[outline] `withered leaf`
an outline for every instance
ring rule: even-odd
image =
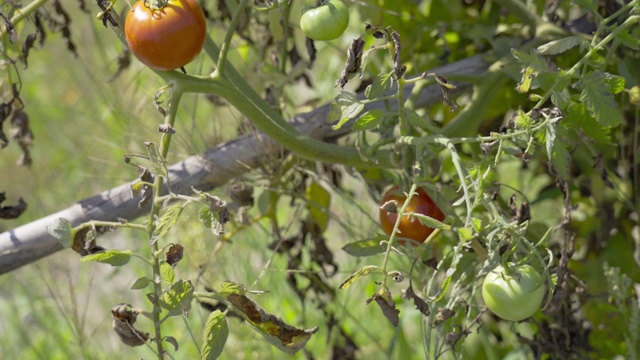
[[[135,323],[137,316],[140,312],[140,310],[134,309],[129,304],[121,303],[112,308],[111,312],[113,321],[113,328],[123,343],[130,346],[137,346],[145,344],[149,338],[149,334],[134,328],[133,324]]]
[[[368,299],[366,303],[368,304],[375,301],[382,311],[383,315],[387,318],[394,327],[397,327],[399,320],[399,315],[400,311],[395,308],[395,304],[388,289],[387,288],[376,291],[372,296],[372,298]]]
[[[407,289],[403,291],[403,298],[409,300],[413,300],[414,304],[419,311],[425,316],[429,316],[430,313],[428,305],[424,300],[415,294],[415,293],[411,285]]]
[[[27,203],[22,199],[24,198],[19,198],[17,205],[9,206],[0,206],[0,219],[15,219],[25,212],[27,208]],[[4,193],[0,193],[2,196],[2,200],[4,200]]]
[[[343,70],[340,77],[336,82],[335,86],[340,86],[342,89],[347,84],[348,80],[354,77],[357,73],[360,68],[362,61],[363,53],[365,42],[362,37],[353,40],[347,52],[347,59]]]
[[[178,244],[174,244],[170,246],[165,255],[166,262],[173,267],[175,267],[178,262],[182,259],[184,254],[184,247]]]
[[[318,331],[318,327],[307,329],[300,329],[287,324],[280,318],[263,310],[258,304],[244,295],[234,293],[226,295],[226,301],[233,307],[235,312],[239,314],[257,331],[271,344],[280,350],[289,354],[293,354],[303,348],[313,334]]]

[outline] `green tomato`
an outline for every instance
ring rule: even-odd
[[[318,6],[308,9],[302,15],[300,22],[300,26],[304,34],[308,37],[314,40],[332,40],[336,39],[342,35],[347,27],[349,22],[349,13],[347,7],[342,1],[336,0],[329,0]]]
[[[490,310],[497,316],[506,320],[515,321],[519,321],[527,318],[531,316],[541,307],[541,303],[545,293],[545,287],[542,282],[540,274],[532,267],[528,265],[510,266],[507,273],[502,266],[498,266],[485,277],[482,287],[482,296],[485,303]]]

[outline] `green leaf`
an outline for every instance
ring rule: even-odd
[[[625,87],[625,80],[623,77],[606,73],[605,74],[605,83],[607,86],[609,91],[614,94],[617,94],[623,91]]]
[[[191,304],[193,299],[194,288],[190,281],[179,280],[171,288],[165,291],[162,295],[159,302],[161,307],[169,311],[169,316],[176,316],[184,313],[188,314],[188,312],[191,308]]]
[[[560,123],[567,128],[572,128],[582,132],[592,139],[601,144],[606,144],[610,142],[609,132],[609,128],[603,126],[597,122],[589,113],[584,104],[580,103],[573,103],[568,106],[564,119]]]
[[[345,289],[351,286],[355,281],[361,277],[374,273],[382,273],[382,269],[380,267],[372,265],[367,265],[357,271],[353,274],[339,286],[339,289]]]
[[[570,175],[570,168],[571,156],[566,146],[563,142],[559,141],[558,142],[554,142],[551,159],[550,159],[554,167],[560,176],[565,179],[569,179]]]
[[[633,50],[640,50],[640,40],[636,37],[630,32],[622,31],[624,32],[619,32],[616,36],[615,40],[618,41],[625,46]]]
[[[523,52],[512,48],[512,55],[517,59],[527,66],[530,67],[537,72],[546,72],[550,70],[547,61],[544,59],[533,49],[530,50],[529,53]]]
[[[474,237],[474,230],[466,227],[456,228],[459,237],[462,243],[466,242],[470,240]],[[474,226],[475,224],[476,230],[477,228],[477,224],[476,226],[475,221],[478,219],[474,219]]]
[[[532,121],[531,117],[527,114],[520,108],[518,108],[518,109],[513,119],[514,119],[515,124],[518,128],[523,129],[527,129],[531,127]]]
[[[209,206],[204,206],[199,209],[198,216],[199,221],[215,235],[219,235],[225,232],[224,231],[223,224],[219,221],[219,217],[217,213],[212,211]]]
[[[82,257],[80,261],[85,262],[95,261],[112,265],[113,266],[120,266],[124,265],[130,261],[131,255],[131,250],[106,250],[106,251],[93,254]]]
[[[364,109],[364,104],[359,102],[355,93],[345,91],[341,91],[336,97],[332,103],[332,109],[328,116],[328,122],[338,122],[333,126],[333,130],[338,130],[347,122],[358,115]]]
[[[175,282],[176,278],[175,272],[172,266],[166,262],[162,262],[160,265],[160,276],[163,286],[169,286],[173,284]]]
[[[74,233],[72,224],[68,220],[64,218],[56,218],[52,224],[47,226],[46,228],[49,234],[56,238],[63,246],[65,248],[69,248],[73,246]]]
[[[228,338],[229,332],[228,324],[224,312],[223,314],[219,309],[210,314],[203,330],[203,344],[201,352],[201,360],[213,360],[218,358],[221,354]]]
[[[516,87],[516,91],[520,93],[526,93],[530,90],[532,82],[533,79],[536,75],[535,71],[533,67],[526,67],[522,72],[522,76],[520,81],[517,85]]]
[[[230,281],[224,281],[221,285],[221,289],[219,292],[220,295],[236,294],[240,295],[244,295],[247,291],[246,287],[244,285],[240,284]]]
[[[316,182],[312,181],[306,189],[307,207],[311,217],[319,227],[321,232],[325,231],[327,227],[329,219],[329,209],[331,201],[331,195],[327,190]]]
[[[353,130],[358,131],[370,130],[375,128],[381,123],[384,118],[385,112],[381,110],[369,110],[362,114],[354,123],[352,127]]]
[[[386,240],[388,237],[379,237],[379,238],[367,240],[363,240],[349,243],[342,247],[342,250],[353,256],[364,257],[376,255],[384,253],[386,249],[385,247],[380,245],[381,240]]]
[[[394,77],[393,72],[388,73],[378,74],[374,79],[371,85],[368,86],[365,90],[365,96],[369,99],[375,99],[383,95],[391,89],[394,83]]]
[[[148,155],[152,165],[149,169],[154,174],[162,176],[167,178],[167,173],[166,160],[163,158],[155,144],[151,142],[146,142],[145,145],[147,148]]]
[[[449,225],[441,222],[433,218],[423,214],[417,213],[409,213],[411,216],[417,218],[420,222],[422,224],[431,228],[436,229],[447,231],[451,230],[453,228]]]
[[[611,90],[615,90],[612,86],[607,83],[607,76],[603,73],[599,71],[594,71],[581,81],[582,92],[580,96],[580,101],[584,103],[591,116],[593,116],[599,124],[608,127],[613,127],[617,126],[621,123],[623,118],[621,110],[616,102]]]
[[[581,37],[577,36],[570,36],[565,38],[560,39],[549,42],[540,46],[536,49],[538,53],[545,55],[555,55],[560,54],[576,46],[580,46],[581,50],[587,49],[589,45],[589,41]]]
[[[168,208],[160,218],[155,228],[152,236],[152,240],[156,240],[164,235],[174,226],[183,210],[184,209],[183,204],[178,204]]]
[[[137,279],[130,288],[130,289],[135,290],[140,290],[146,288],[151,282],[149,278],[145,277],[141,277]]]

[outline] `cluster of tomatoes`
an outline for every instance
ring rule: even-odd
[[[126,17],[124,30],[127,43],[132,53],[145,65],[156,70],[172,70],[183,67],[190,62],[199,54],[203,47],[206,35],[206,22],[203,11],[195,0],[138,0]],[[313,40],[332,40],[337,38],[345,31],[349,21],[349,13],[345,4],[338,0],[328,0],[315,7],[309,8],[304,11],[300,20],[300,26],[304,34]]]
[[[125,21],[125,34],[128,45],[133,54],[148,67],[159,70],[172,70],[183,67],[194,59],[200,52],[204,44],[206,33],[206,21],[202,10],[195,0],[138,0],[128,14]],[[498,316],[507,320],[517,321],[530,317],[539,309],[545,293],[540,274],[530,265],[497,267],[485,277],[482,288],[482,296],[489,309]],[[301,16],[300,25],[301,29],[306,36],[314,40],[333,40],[341,36],[348,25],[349,13],[345,4],[338,0],[321,1],[318,6],[306,9]],[[411,239],[419,243],[423,243],[434,230],[411,216],[412,213],[422,214],[442,222],[445,217],[443,213],[423,189],[418,189],[417,193],[411,198],[398,225],[398,235],[403,238]],[[398,212],[380,208],[380,221],[383,231],[390,236],[398,219]],[[399,206],[405,203],[406,197],[396,185],[383,196],[382,205],[394,200]],[[404,244],[404,240],[399,240],[400,245]]]
[[[540,273],[530,265],[523,265],[517,266],[510,263],[507,268],[499,266],[486,275],[482,287],[482,297],[488,308],[496,315],[506,320],[515,321],[523,320],[531,316],[540,308],[545,292],[545,287]],[[445,217],[443,213],[425,191],[419,188],[409,201],[399,222],[397,232],[397,236],[414,240],[418,243],[423,243],[434,230],[410,215],[413,213],[425,215],[442,222]],[[398,211],[387,211],[387,204],[394,200],[396,204],[394,210],[403,205],[407,199],[406,195],[399,190],[398,186],[394,186],[384,194],[381,203],[379,214],[380,223],[383,230],[387,235],[391,235],[398,219]],[[404,244],[402,240],[397,243]]]

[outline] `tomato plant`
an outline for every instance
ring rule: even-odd
[[[304,34],[308,37],[314,40],[332,40],[336,39],[342,35],[347,27],[349,22],[349,13],[347,7],[342,1],[336,0],[328,0],[318,6],[309,9],[304,12],[300,20],[300,26]]]
[[[411,199],[402,217],[398,230],[401,237],[409,238],[420,242],[424,242],[434,229],[422,224],[419,220],[410,215],[410,213],[422,214],[433,218],[439,221],[444,220],[444,214],[422,188],[418,188],[415,195]],[[379,214],[381,226],[386,234],[391,235],[399,214],[392,212],[388,212],[381,208]],[[381,203],[382,204],[395,200],[399,209],[403,205],[406,200],[406,196],[399,190],[398,186],[394,186],[384,194]]]
[[[192,61],[200,52],[204,43],[206,32],[206,24],[203,12],[195,0],[176,0],[160,1],[156,4],[152,1],[138,0],[128,14],[126,18],[124,31],[128,45],[134,55],[143,63],[151,68],[159,70],[173,70],[181,67]]]
[[[520,266],[514,266],[507,269],[501,266],[497,267],[488,274],[483,281],[482,290],[482,296],[487,307],[495,314],[501,318],[512,321],[519,321],[527,318],[531,316],[541,307],[541,303],[545,293],[545,288],[542,284],[541,277],[537,270],[529,265],[524,265]]]

